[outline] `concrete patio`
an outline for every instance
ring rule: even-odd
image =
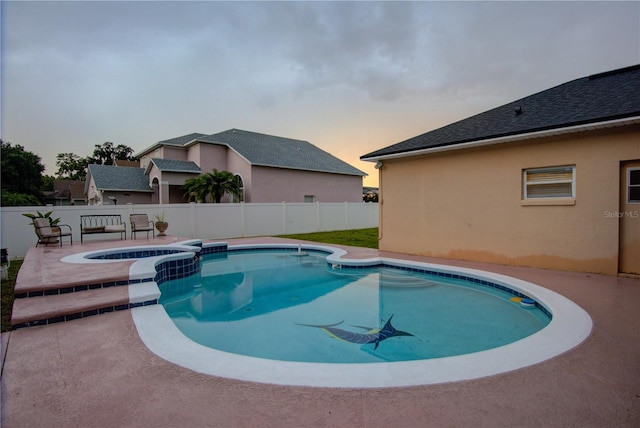
[[[473,268],[512,276],[544,286],[573,300],[589,313],[594,323],[592,334],[583,344],[567,353],[537,365],[498,375],[474,380],[428,386],[376,389],[344,389],[276,386],[203,375],[172,364],[151,353],[140,340],[129,309],[43,326],[23,328],[2,335],[2,427],[88,426],[95,427],[319,427],[369,427],[468,426],[506,427],[523,426],[635,427],[640,425],[640,279],[405,256],[368,249],[338,246],[347,250],[352,259],[379,255]],[[173,237],[164,240],[108,241],[69,246],[30,249],[22,269],[26,272],[20,279],[30,283],[62,284],[69,281],[70,272],[88,279],[123,275],[131,262],[75,268],[58,260],[69,253],[122,246],[169,243]],[[227,240],[230,245],[241,243],[300,242],[273,238]]]

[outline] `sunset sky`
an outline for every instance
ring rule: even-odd
[[[195,132],[211,134],[234,128],[308,141],[369,174],[364,185],[377,186],[377,176],[372,163],[359,161],[359,156],[511,101],[587,75],[640,63],[640,2],[185,2],[20,2],[2,1],[1,138],[38,154],[52,176],[56,172],[55,155],[67,151],[88,157],[96,145],[107,141],[132,147],[137,152],[160,140]]]

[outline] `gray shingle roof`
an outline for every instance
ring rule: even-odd
[[[235,129],[231,129],[223,132],[199,138],[198,141],[221,144],[225,144],[245,158],[253,165],[305,170],[363,176],[367,174],[363,172],[306,141],[274,136]]]
[[[640,64],[578,79],[512,102],[496,108],[465,119],[362,156],[363,160],[396,154],[490,139],[588,124],[640,116]],[[519,107],[521,113],[515,113]]]
[[[208,134],[196,133],[189,134],[165,140],[160,141],[155,143],[141,151],[137,152],[134,156],[138,158],[146,154],[163,145],[180,147],[184,146],[191,141],[196,139],[207,135]]]
[[[199,174],[203,172],[196,163],[192,161],[188,161],[174,160],[158,158],[152,158],[151,161],[160,171],[165,172],[171,172],[192,173]]]
[[[141,168],[131,167],[119,167],[108,165],[102,165],[92,164],[88,166],[89,172],[94,179],[97,189],[103,190],[141,192],[152,192],[149,182],[149,178],[145,174],[145,170]]]
[[[195,139],[206,136],[206,134],[198,133],[193,133],[161,141],[155,144],[162,145],[170,145],[183,146],[187,143]]]

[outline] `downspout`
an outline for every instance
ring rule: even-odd
[[[382,161],[378,161],[374,167],[378,171],[379,177],[378,195],[379,217],[379,230],[378,241],[380,242],[383,237],[383,208],[382,206],[383,202],[382,195],[382,167],[383,165]]]

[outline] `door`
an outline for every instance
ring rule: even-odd
[[[620,241],[619,254],[619,271],[622,273],[635,274],[640,275],[640,160],[636,161],[624,162],[621,165],[620,178],[621,185],[620,198],[620,210],[618,214],[619,220]]]

